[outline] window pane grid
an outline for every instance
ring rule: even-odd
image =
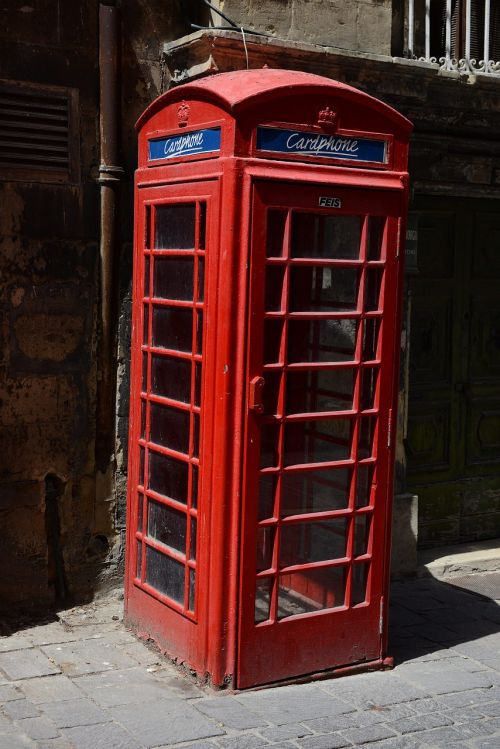
[[[291,588],[290,594],[297,593],[299,600],[314,583],[315,572],[328,575],[330,569],[343,581],[328,605],[315,608],[345,608],[361,604],[361,596],[369,596],[370,565],[373,529],[371,495],[365,506],[358,507],[359,484],[355,476],[349,479],[346,508],[282,515],[284,476],[311,474],[315,471],[375,467],[377,459],[376,451],[380,387],[379,374],[385,270],[385,218],[380,219],[374,231],[372,217],[364,216],[360,222],[359,258],[345,259],[291,257],[291,237],[292,211],[287,211],[281,247],[279,242],[266,261],[266,267],[277,269],[270,274],[272,293],[267,291],[264,320],[280,322],[283,326],[277,362],[265,360],[263,372],[270,391],[265,396],[266,413],[260,419],[262,425],[277,425],[277,454],[271,465],[260,469],[261,479],[273,477],[272,517],[261,517],[258,525],[269,549],[265,553],[266,563],[257,567],[256,624],[271,624],[282,618],[295,615],[290,600],[283,610],[282,597],[286,581],[302,579],[297,589]],[[290,310],[292,267],[305,269],[313,267],[358,269],[355,309],[340,311]],[[356,320],[354,347],[347,360],[330,362],[289,360],[290,323],[295,320]],[[304,429],[304,439],[313,438],[322,419],[332,422],[347,418],[351,424],[348,454],[341,460],[317,462],[304,452],[303,462],[286,465],[284,455],[287,424],[310,422],[311,427]],[[279,565],[284,529],[303,526],[305,535],[327,527],[328,520],[339,523],[342,519],[344,554],[332,559]],[[293,371],[306,373],[343,371],[355,368],[352,389],[317,387],[319,380],[312,373],[308,380],[311,393],[305,400],[311,410],[288,413],[286,398],[288,375]],[[353,405],[343,410],[314,410],[310,407],[327,402],[329,397],[340,409],[343,402]],[[320,433],[321,443],[344,447],[344,441],[332,434]],[[313,331],[312,346],[328,355],[329,348],[320,342],[319,330]],[[320,480],[316,483],[326,491],[340,491],[341,485]],[[323,274],[322,286],[327,288],[331,277]],[[319,301],[320,289],[315,281],[312,289]],[[257,601],[260,594],[267,602],[263,608]],[[309,580],[303,575],[309,570],[313,577]]]
[[[142,561],[140,582],[154,595],[188,616],[194,617],[196,556],[197,495],[198,489],[194,485],[194,470],[198,470],[199,460],[194,432],[196,421],[198,443],[200,423],[200,377],[203,358],[197,324],[202,323],[204,291],[201,287],[204,277],[205,207],[195,202],[183,204],[160,204],[152,207],[149,234],[154,237],[157,248],[147,253],[149,274],[144,307],[147,311],[147,336],[142,347],[145,364],[144,388],[141,395],[145,408],[145,428],[139,444],[145,448],[143,487],[143,518],[142,533],[136,533],[142,549]],[[155,331],[159,325],[172,327],[173,319],[156,317],[153,310],[185,310],[191,314],[190,350],[176,338],[176,348],[155,345]],[[187,421],[175,437],[171,426],[179,418],[174,414],[185,414]],[[189,364],[188,386],[173,382],[175,373],[181,380]],[[154,486],[149,485],[153,478],[150,454],[155,456]],[[167,246],[172,237],[179,239],[179,246]],[[162,225],[157,229],[156,219],[162,213]],[[176,417],[169,428],[164,429],[170,418]],[[154,381],[152,369],[153,356],[155,367]],[[167,460],[164,467],[158,460]]]

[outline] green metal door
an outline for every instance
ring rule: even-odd
[[[419,197],[416,207],[419,214],[418,273],[411,281],[411,308],[409,414],[406,446],[408,465],[407,488],[419,496],[419,544],[435,545],[500,536],[500,204],[492,201]]]

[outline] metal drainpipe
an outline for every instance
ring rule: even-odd
[[[102,472],[106,472],[114,451],[115,389],[115,351],[114,330],[115,295],[113,291],[114,273],[114,258],[117,241],[117,224],[118,192],[124,169],[117,165],[118,159],[118,57],[119,21],[117,8],[112,5],[99,4],[99,73],[100,95],[100,161],[98,182],[100,186],[100,333],[98,363],[96,438],[95,452],[97,468]]]

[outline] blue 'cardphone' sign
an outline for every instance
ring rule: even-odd
[[[220,128],[211,128],[153,140],[149,140],[148,144],[149,148],[148,157],[149,160],[162,160],[183,157],[195,154],[211,153],[220,151],[221,137],[221,132]]]
[[[266,152],[299,156],[318,157],[324,159],[346,160],[385,164],[387,160],[387,141],[322,133],[291,130],[261,126],[257,128],[257,149]]]

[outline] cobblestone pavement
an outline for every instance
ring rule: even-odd
[[[203,749],[254,749],[271,746],[275,749],[329,749],[368,745],[369,749],[444,747],[486,749],[500,749],[500,607],[495,602],[430,578],[394,584],[392,600],[391,649],[397,664],[394,670],[242,693],[212,692],[196,685],[127,631],[121,622],[121,603],[118,595],[84,607],[67,610],[40,624],[0,622],[0,723],[0,749],[149,749],[160,747]]]

